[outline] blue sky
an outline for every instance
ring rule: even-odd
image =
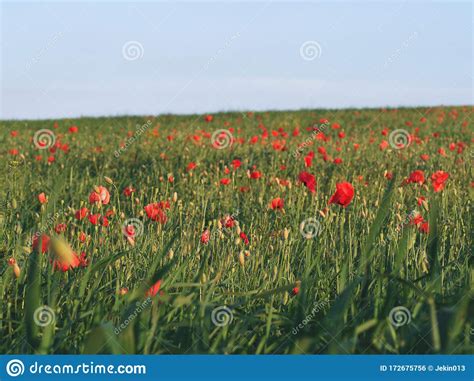
[[[392,2],[204,2],[123,2],[90,1],[79,3],[60,1],[45,3],[1,2],[1,99],[0,118],[51,118],[104,115],[178,113],[198,113],[234,110],[364,107],[457,104],[473,104],[472,3],[398,1]]]

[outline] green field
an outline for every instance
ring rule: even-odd
[[[0,256],[0,353],[122,353],[161,354],[222,353],[226,354],[353,353],[449,353],[468,354],[474,351],[473,230],[473,106],[404,109],[320,110],[214,114],[211,121],[203,115],[93,118],[34,121],[1,121],[0,153],[4,167],[1,175]],[[344,208],[341,193],[328,205],[338,183],[351,183],[355,193]],[[302,171],[315,176],[315,186],[300,181]],[[83,216],[75,215],[83,207]]]

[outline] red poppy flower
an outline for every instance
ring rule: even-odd
[[[442,171],[438,171],[434,173],[433,173],[431,177],[432,185],[435,192],[439,192],[444,189],[445,184],[449,177],[449,173]]]
[[[70,261],[67,262],[60,259],[57,259],[53,261],[53,268],[54,270],[58,270],[64,272],[66,272],[71,269],[79,267],[81,265],[81,261],[77,254],[73,252],[70,257]]]
[[[79,258],[81,268],[82,267],[87,267],[89,263],[88,258],[87,260],[85,252],[82,252]]]
[[[162,280],[160,279],[147,290],[145,294],[146,297],[154,297],[160,291],[161,285]]]
[[[88,208],[84,207],[76,211],[75,216],[75,217],[77,220],[81,220],[85,218],[88,214],[89,211]]]
[[[210,231],[207,229],[202,233],[200,241],[204,244],[208,244],[208,243],[210,239]]]
[[[286,141],[284,140],[276,140],[272,142],[272,148],[276,151],[280,151],[284,150]]]
[[[114,210],[110,209],[112,210],[108,210],[105,214],[106,217],[110,217],[114,215],[115,215],[115,214]]]
[[[234,170],[238,169],[241,165],[241,161],[237,159],[233,159],[235,160],[232,160],[231,164],[232,164]]]
[[[313,194],[316,190],[316,185],[317,185],[315,176],[307,172],[304,172],[304,171],[300,173],[298,178]]]
[[[429,159],[429,155],[427,154],[421,154],[420,157],[423,161],[428,161]]]
[[[55,259],[52,261],[54,270],[59,270],[65,272],[71,269],[79,267],[85,267],[88,265],[88,261],[84,252],[79,256],[73,251],[67,243],[56,240],[51,243],[52,247],[52,251]]]
[[[417,202],[418,206],[421,206],[426,199],[425,197],[421,196],[417,198]]]
[[[333,162],[334,162],[334,164],[338,165],[342,163],[344,161],[340,158],[338,157],[336,158],[335,158]]]
[[[221,220],[221,222],[225,227],[226,228],[231,228],[235,225],[235,221],[233,217],[228,215]]]
[[[352,185],[348,182],[336,183],[336,191],[331,197],[328,204],[332,204],[334,203],[343,206],[344,208],[348,206],[351,202],[354,196],[354,189]]]
[[[99,214],[92,214],[88,216],[89,221],[94,225],[98,225],[99,223],[99,222],[101,215]]]
[[[383,151],[384,150],[387,148],[388,148],[389,144],[388,141],[384,140],[380,143],[379,148],[379,149]]]
[[[306,167],[310,167],[312,166],[312,162],[314,157],[314,152],[312,151],[307,154],[304,159],[305,165]]]
[[[55,227],[56,234],[57,233],[59,234],[66,231],[67,227],[67,225],[63,223],[59,224],[58,223]]]
[[[273,199],[270,204],[270,208],[274,210],[282,210],[284,206],[284,201],[282,198],[278,197]]]
[[[167,218],[166,214],[164,210],[165,208],[169,208],[169,203],[167,204],[163,202],[159,202],[161,203],[152,203],[145,206],[144,209],[147,215],[151,220],[160,222],[162,224],[166,223],[167,219]]]
[[[196,168],[197,166],[197,164],[193,162],[190,162],[187,167],[187,171],[190,171]]]
[[[35,233],[32,239],[32,246],[35,251],[38,247],[40,240],[41,242],[41,250],[42,254],[47,252],[49,248],[50,238],[48,235],[45,234]]]
[[[255,171],[250,173],[250,178],[254,179],[258,179],[262,177],[262,175],[260,171]]]
[[[424,172],[420,170],[416,170],[412,172],[409,177],[405,182],[408,183],[417,183],[421,186],[424,182],[425,181]]]
[[[83,244],[86,241],[87,237],[85,233],[83,232],[82,231],[79,235],[79,239]]]
[[[69,132],[72,133],[77,133],[78,131],[78,127],[76,126],[72,126],[69,128]]]
[[[134,225],[128,225],[124,227],[123,231],[126,236],[131,238],[135,237],[135,233],[136,234]]]
[[[247,236],[244,232],[241,232],[239,235],[240,237],[243,241],[245,245],[248,245],[249,244],[249,240]]]
[[[426,233],[426,234],[429,233],[429,223],[425,221],[425,222],[422,223],[419,228],[421,232]]]
[[[89,196],[89,201],[91,204],[96,203],[101,203],[105,205],[107,205],[110,201],[110,194],[108,190],[104,187],[102,186],[98,186],[91,193]]]
[[[128,197],[131,197],[134,192],[136,192],[136,189],[131,186],[126,187],[123,191],[123,194]]]
[[[43,204],[47,203],[48,200],[44,192],[38,195],[38,199],[41,204]]]
[[[419,225],[423,223],[425,221],[421,214],[418,214],[411,219],[411,224],[415,225]]]
[[[220,182],[222,185],[226,185],[230,184],[231,180],[232,179],[226,178],[222,178],[220,181]]]
[[[209,123],[210,122],[213,120],[213,115],[206,115],[204,118],[205,121]]]

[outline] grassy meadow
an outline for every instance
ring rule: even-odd
[[[0,121],[0,135],[2,164],[0,196],[0,353],[279,354],[391,354],[474,353],[473,199],[473,106],[458,107],[222,113],[212,115],[115,117],[30,121]],[[337,184],[349,184],[336,192]]]

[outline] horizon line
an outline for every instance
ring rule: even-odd
[[[392,106],[388,105],[382,106],[359,106],[335,107],[309,108],[287,109],[282,108],[252,109],[208,111],[195,113],[163,112],[155,114],[148,113],[138,114],[124,114],[92,115],[84,115],[68,117],[64,117],[26,118],[11,118],[5,119],[0,116],[0,122],[13,122],[36,121],[59,121],[81,119],[121,118],[147,117],[174,116],[185,117],[209,115],[244,113],[253,112],[260,113],[277,112],[292,112],[315,111],[339,111],[362,110],[391,109],[389,110],[400,109],[407,109],[426,108],[433,109],[447,107],[455,107],[459,108],[466,107],[474,107],[474,101],[473,104],[454,104],[418,105],[406,105]]]

